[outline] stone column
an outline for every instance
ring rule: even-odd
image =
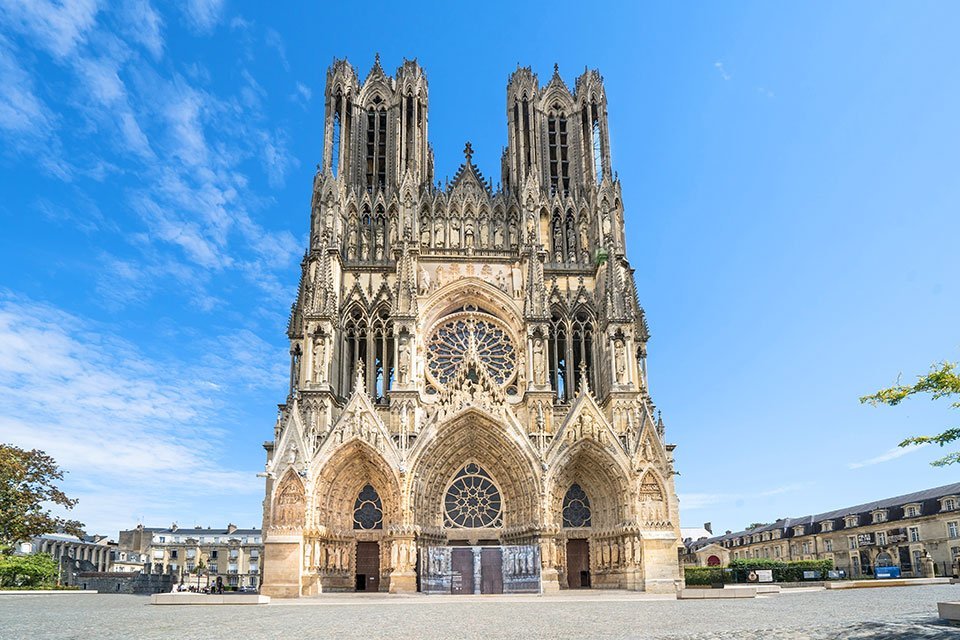
[[[389,593],[416,593],[416,572],[417,546],[413,532],[404,532],[391,540],[391,550],[392,570],[390,576]]]
[[[265,595],[281,598],[293,598],[301,596],[301,570],[303,553],[302,548],[302,535],[268,535],[264,540],[264,546],[262,566],[263,578],[263,584],[261,592]]]
[[[555,534],[548,534],[541,537],[539,542],[541,563],[540,582],[542,593],[555,592],[560,590],[559,574],[558,567],[558,541]]]

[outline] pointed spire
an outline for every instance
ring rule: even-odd
[[[362,359],[360,359],[357,364],[354,382],[354,392],[360,392],[364,391],[365,387],[364,368],[364,364]]]

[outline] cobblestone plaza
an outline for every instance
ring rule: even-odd
[[[264,606],[178,607],[150,607],[148,598],[134,596],[86,595],[0,596],[0,637],[5,640],[164,639],[250,639],[382,637],[385,621],[390,620],[390,638],[589,638],[755,639],[898,639],[915,638],[946,639],[960,637],[960,628],[948,626],[937,619],[935,602],[958,599],[960,586],[940,585],[935,586],[839,591],[798,591],[752,600],[673,600],[668,597],[620,592],[574,592],[545,596],[406,596],[390,598],[384,594],[342,594],[313,597]]]

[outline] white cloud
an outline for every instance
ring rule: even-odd
[[[18,63],[16,52],[7,40],[0,36],[0,127],[19,136],[25,136],[36,139],[45,137],[51,134],[54,128],[54,117],[42,100],[36,94],[33,79]]]
[[[215,380],[221,389],[249,389],[275,385],[282,377],[283,354],[246,330],[210,340],[207,356],[197,363],[151,360],[135,345],[90,322],[45,304],[5,294],[0,297],[0,441],[47,451],[69,473],[68,481],[83,499],[75,514],[97,528],[105,526],[101,521],[90,521],[85,505],[99,502],[122,486],[126,503],[134,503],[151,516],[154,500],[182,500],[181,513],[198,508],[202,514],[212,495],[255,496],[261,487],[253,469],[233,469],[217,456],[229,434],[217,424],[223,412],[224,392],[208,383]]]
[[[224,3],[224,0],[187,0],[186,5],[184,8],[188,22],[196,31],[203,33],[209,33],[217,24],[221,20]]]
[[[0,0],[0,15],[2,22],[22,33],[31,36],[37,46],[60,58],[68,57],[85,40],[89,31],[95,24],[99,8],[96,0],[66,0],[60,4],[43,0]]]
[[[809,487],[811,483],[793,483],[776,487],[755,493],[684,493],[679,495],[681,510],[692,510],[744,502],[752,500],[801,491]]]
[[[726,70],[723,63],[720,61],[715,61],[714,66],[719,72],[721,76],[724,81],[728,81],[733,77]]]
[[[930,443],[924,443],[919,445],[908,447],[895,447],[875,457],[857,462],[852,462],[847,465],[849,469],[857,469],[882,463],[894,460],[927,446]]]
[[[276,50],[279,57],[284,68],[289,71],[289,63],[287,59],[284,42],[280,34],[272,28],[266,28],[265,41],[267,46]]]
[[[124,31],[129,38],[143,46],[152,56],[154,60],[158,60],[163,56],[164,42],[162,31],[164,24],[161,16],[151,5],[149,0],[125,0],[121,12],[127,24]]]

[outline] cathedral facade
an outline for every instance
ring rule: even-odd
[[[678,582],[679,525],[672,452],[648,391],[646,365],[647,327],[626,255],[620,183],[612,172],[604,86],[598,71],[586,71],[569,88],[556,71],[543,87],[529,68],[520,68],[508,79],[506,104],[508,138],[497,188],[473,165],[471,144],[452,181],[436,183],[428,131],[428,80],[416,61],[406,61],[390,78],[378,60],[363,80],[347,61],[335,61],[327,75],[323,158],[313,183],[309,243],[289,324],[290,388],[267,449],[262,593],[283,598],[345,590],[445,593],[533,592],[586,587],[673,592]]]

